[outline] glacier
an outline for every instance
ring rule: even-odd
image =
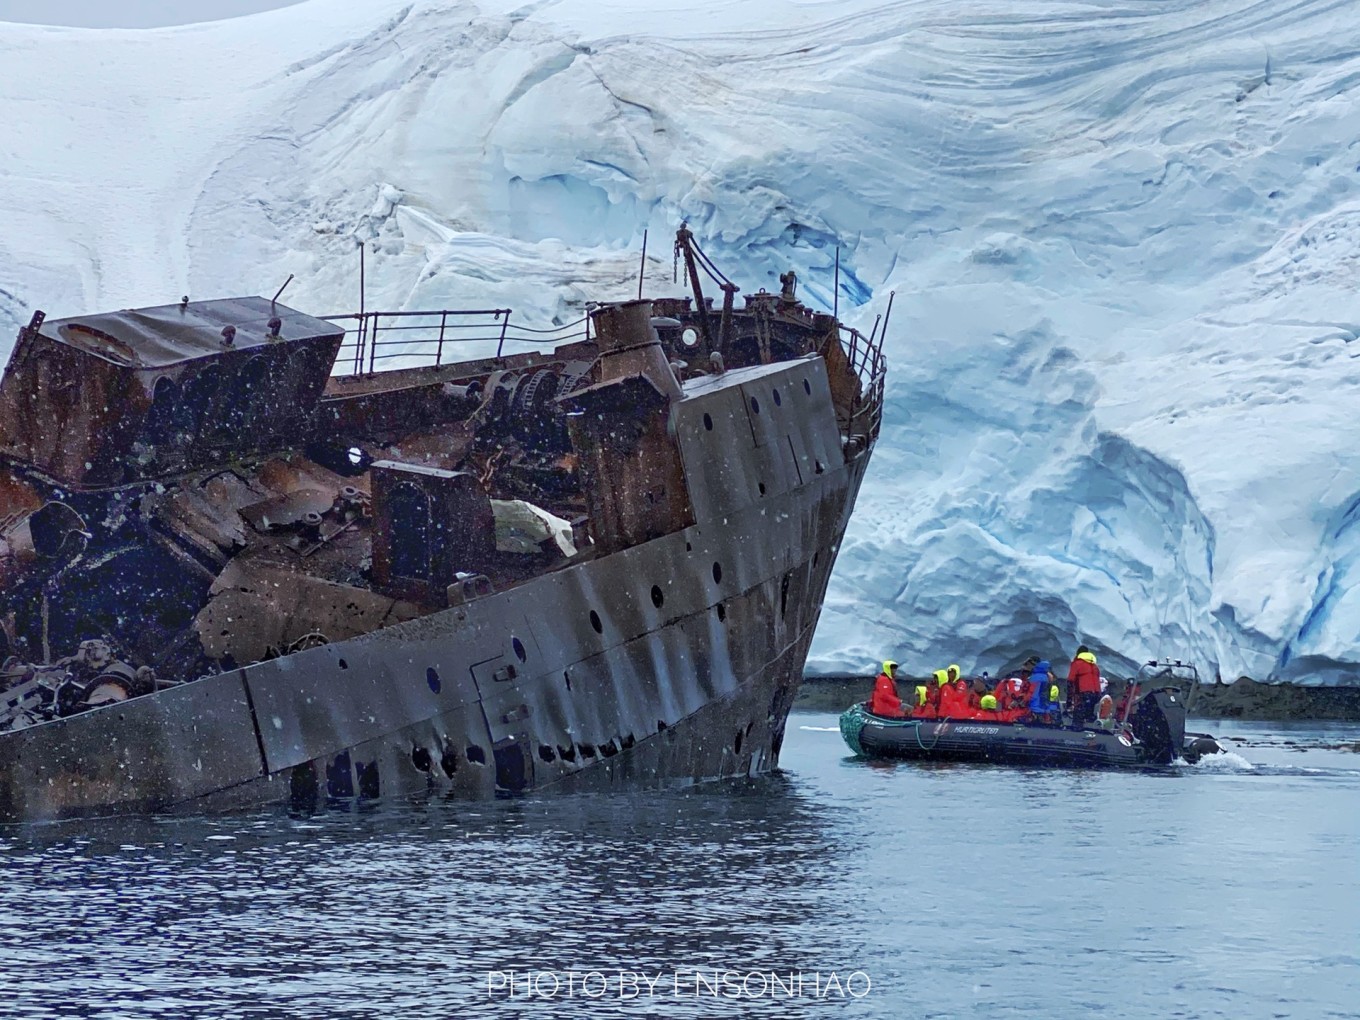
[[[82,29],[0,24],[0,331],[11,337],[37,306],[55,315],[245,292],[270,294],[292,273],[286,301],[319,314],[358,306],[358,243],[365,245],[368,308],[504,306],[545,323],[576,319],[585,300],[630,296],[644,229],[650,231],[649,293],[677,293],[666,236],[682,220],[748,293],[796,268],[804,297],[868,330],[894,294],[885,428],[829,593],[809,668],[858,673],[888,654],[916,674],[949,662],[989,670],[1030,651],[1062,661],[1083,641],[1116,673],[1157,654],[1195,661],[1206,676],[1360,684],[1360,416],[1354,413],[1360,354],[1360,61],[1353,5],[1337,0],[659,0],[644,5],[613,0],[310,0],[248,17],[150,30]]]

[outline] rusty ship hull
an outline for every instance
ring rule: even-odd
[[[354,357],[363,370],[329,378],[306,413],[306,453],[270,438],[249,458],[198,457],[192,440],[180,439],[173,470],[127,461],[115,482],[52,479],[54,456],[35,469],[11,453],[13,484],[31,490],[25,503],[38,557],[10,524],[9,728],[0,733],[0,818],[13,821],[118,812],[214,809],[275,802],[438,793],[469,798],[626,785],[661,786],[756,774],[775,767],[832,568],[877,436],[884,366],[877,345],[783,295],[757,295],[711,319],[696,281],[696,300],[601,306],[590,319],[596,333],[547,353],[374,372],[377,342],[361,321]],[[105,606],[110,576],[161,574],[177,563],[190,592],[188,625],[170,612],[154,642]],[[510,552],[488,544],[504,528],[490,497],[530,496],[573,519],[571,536]],[[515,403],[536,376],[582,364],[551,398]],[[490,428],[494,394],[514,378],[500,416],[520,430]],[[293,327],[270,306],[272,336]],[[24,584],[27,563],[38,564],[43,583]],[[700,359],[704,371],[689,371],[676,355]],[[526,430],[525,417],[557,425]]]

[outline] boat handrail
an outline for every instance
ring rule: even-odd
[[[513,322],[511,308],[451,309],[355,312],[321,316],[327,321],[343,324],[352,322],[336,357],[332,375],[364,375],[396,368],[441,366],[446,348],[474,343],[496,344],[495,357],[502,357],[507,344],[536,348],[590,339],[589,315],[551,328],[539,328]],[[395,359],[404,359],[403,363],[384,364]]]
[[[863,435],[871,442],[877,439],[881,425],[887,367],[886,357],[883,351],[883,339],[882,335],[866,337],[856,329],[837,323],[837,336],[850,369],[860,381],[860,390],[849,416],[847,435]]]

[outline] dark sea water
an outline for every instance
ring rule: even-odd
[[[0,1015],[7,1017],[291,1017],[326,1018],[843,1016],[848,1017],[1354,1017],[1360,1014],[1360,754],[1326,746],[1360,739],[1360,726],[1198,724],[1232,738],[1233,754],[1162,774],[1106,774],[952,766],[874,766],[849,759],[830,714],[794,714],[780,776],[677,793],[462,803],[393,804],[292,818],[283,810],[222,817],[125,820],[0,829]]]

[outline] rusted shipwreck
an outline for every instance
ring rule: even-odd
[[[0,387],[0,818],[15,820],[437,790],[473,798],[546,787],[578,791],[618,782],[662,784],[757,773],[774,766],[837,551],[879,429],[885,365],[878,342],[800,304],[790,274],[781,292],[743,295],[720,275],[721,307],[703,296],[701,273],[717,271],[682,229],[677,242],[696,297],[604,304],[557,334],[520,331],[504,310],[311,317],[260,297],[206,301],[48,321],[39,312],[20,333]],[[455,361],[464,339],[491,340],[486,357]],[[538,351],[513,354],[516,339],[536,339]]]

